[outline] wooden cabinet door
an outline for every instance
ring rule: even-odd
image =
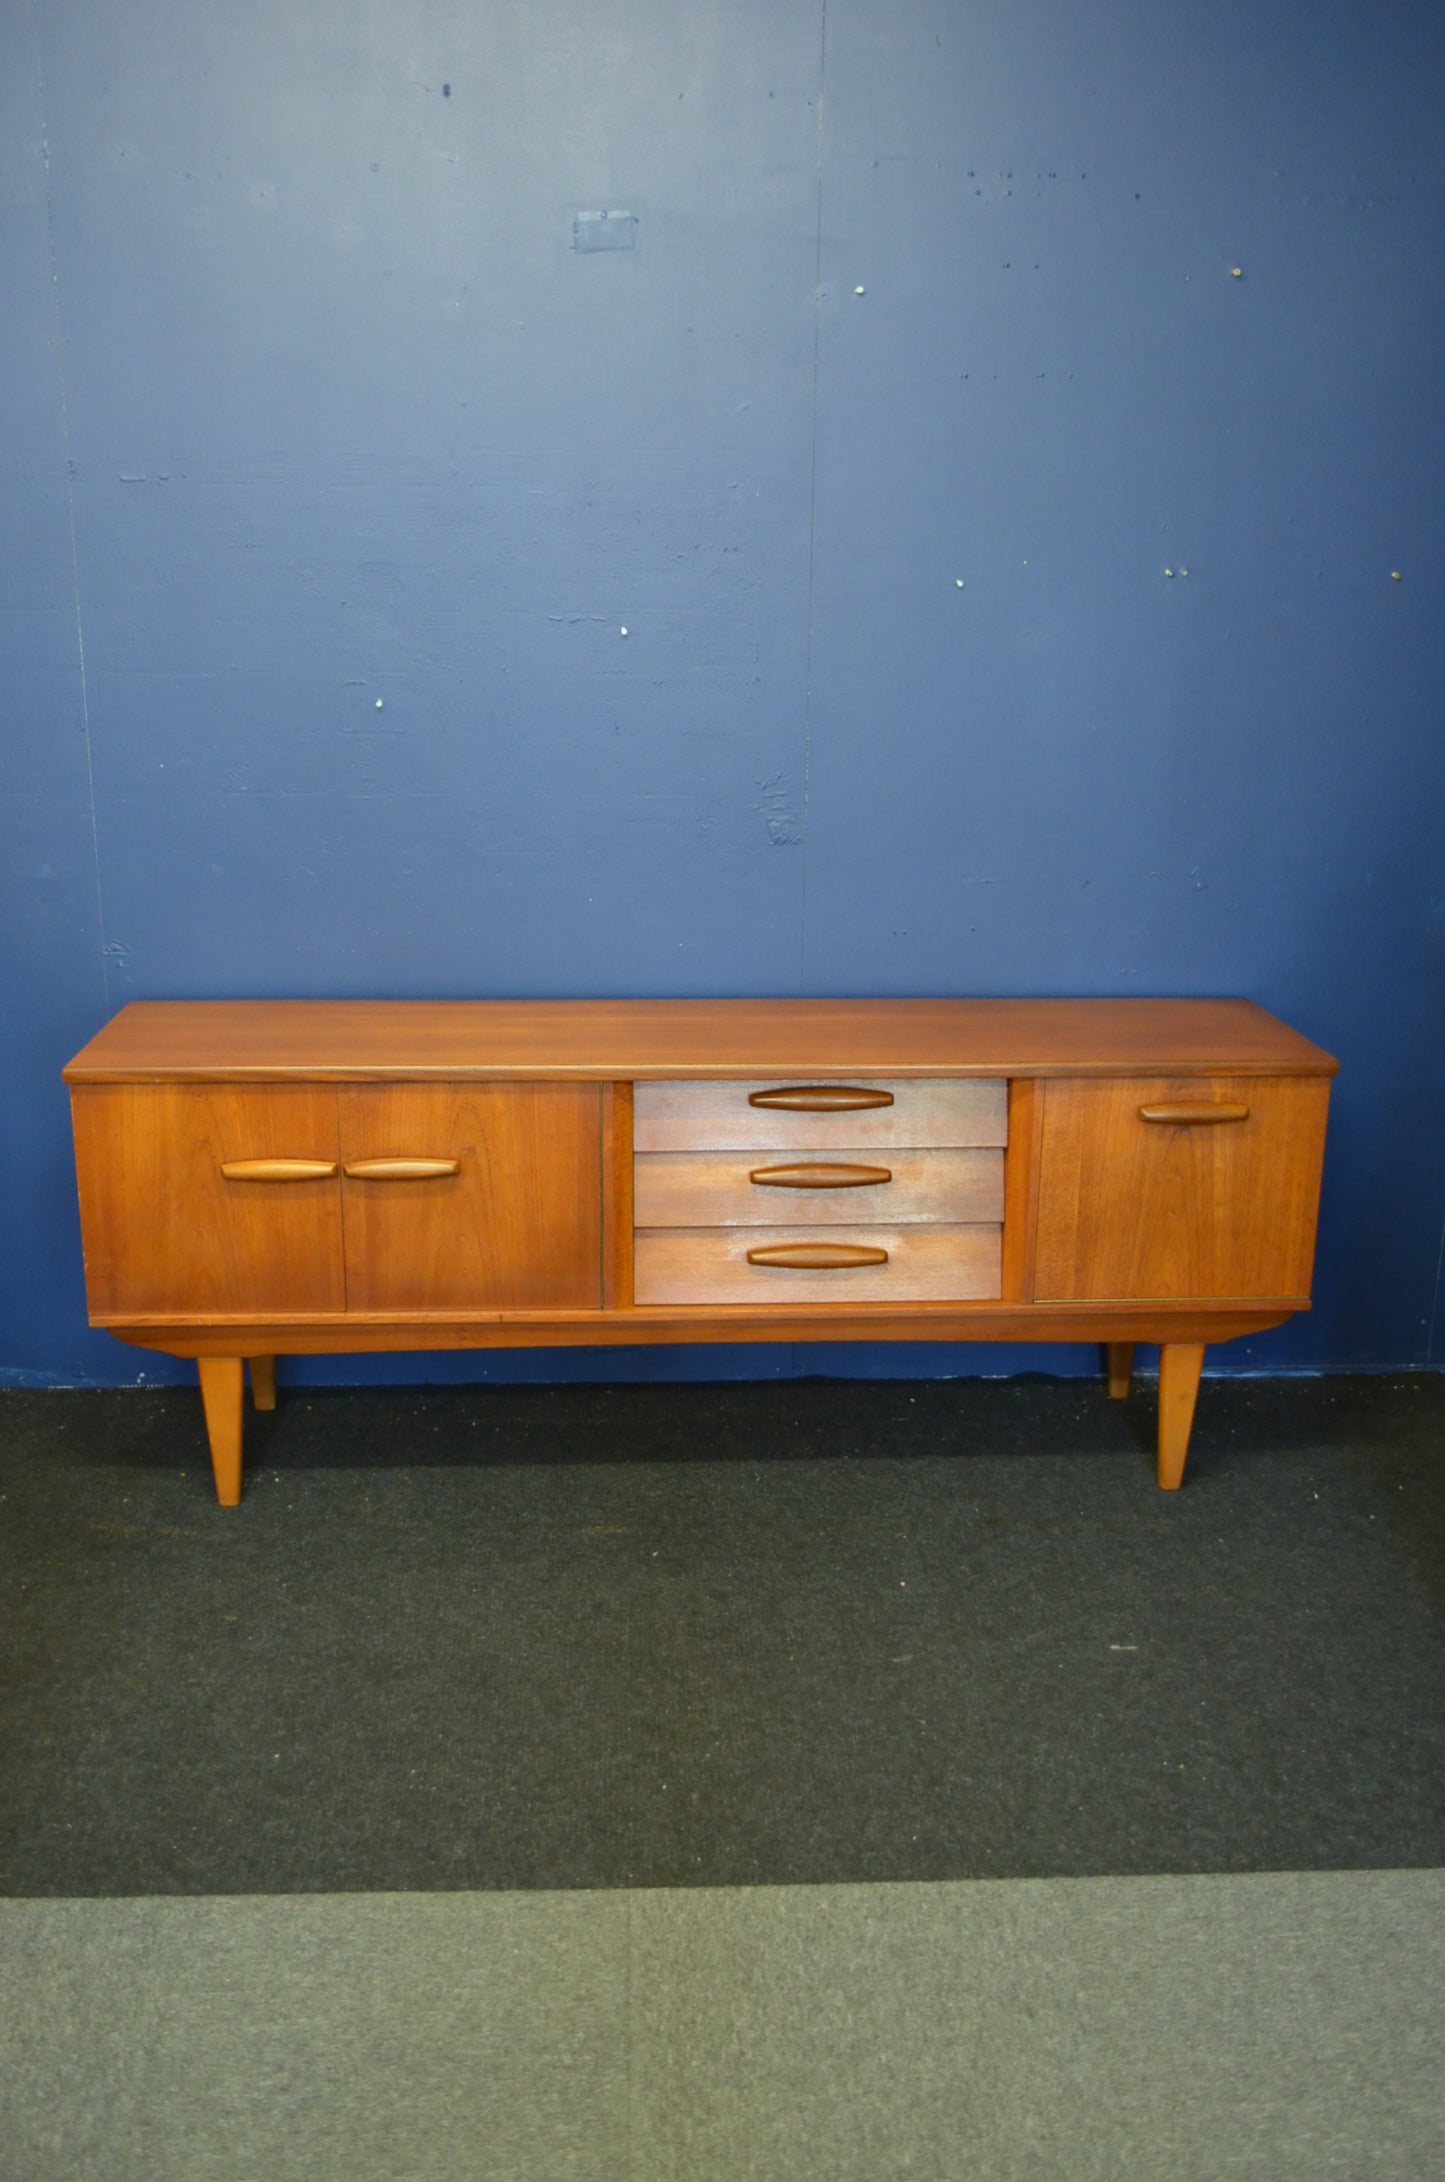
[[[1054,1079],[1045,1085],[1033,1292],[1034,1301],[1308,1299],[1329,1087],[1321,1078]]]
[[[585,1083],[404,1083],[341,1087],[339,1098],[347,1300],[351,1312],[464,1313],[478,1310],[601,1306],[601,1108],[599,1086]]]
[[[344,1303],[335,1089],[329,1086],[217,1085],[107,1084],[77,1087],[72,1096],[87,1285],[91,1317],[142,1316],[200,1318],[340,1312]]]

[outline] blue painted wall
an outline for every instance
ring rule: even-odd
[[[467,0],[13,0],[0,19],[4,689],[4,1368],[23,1380],[123,1380],[168,1368],[85,1330],[61,1062],[133,995],[709,993],[1246,993],[1341,1055],[1314,1316],[1219,1359],[1257,1369],[1430,1363],[1445,1202],[1445,776],[1440,655],[1445,28],[1434,4],[1273,0],[811,0]],[[456,1372],[1010,1368],[1066,1353],[891,1351],[461,1359]],[[578,213],[627,211],[626,249],[576,249]]]

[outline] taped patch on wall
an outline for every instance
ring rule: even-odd
[[[636,248],[637,217],[626,211],[598,210],[577,212],[573,227],[574,249],[580,253],[627,250]]]

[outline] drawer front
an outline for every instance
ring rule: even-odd
[[[774,1149],[764,1152],[641,1153],[634,1164],[634,1210],[637,1227],[774,1226],[794,1216],[811,1226],[857,1225],[861,1222],[951,1224],[1002,1221],[1004,1156],[1000,1149],[893,1149],[849,1145],[792,1157]]]
[[[1001,1229],[996,1225],[861,1225],[846,1227],[751,1227],[639,1230],[635,1238],[635,1299],[638,1305],[884,1304],[997,1299],[1001,1284]],[[789,1255],[841,1246],[858,1250],[865,1262],[843,1268],[749,1263],[749,1254],[762,1250]]]
[[[796,1082],[639,1082],[634,1093],[634,1145],[639,1153],[713,1150],[798,1149],[1003,1146],[1007,1138],[1007,1084],[1000,1079],[898,1080],[859,1078],[846,1085]],[[858,1093],[860,1104],[819,1110],[756,1102],[815,1092],[833,1098],[850,1091]]]
[[[75,1088],[72,1099],[88,1297],[91,1315],[218,1316],[341,1311],[344,1295],[336,1094],[333,1087],[204,1085],[98,1085]]]
[[[1033,1295],[1035,1301],[1305,1298],[1309,1295],[1329,1087],[1325,1079],[1195,1078],[1111,1080],[1060,1079],[1045,1087]]]
[[[592,1083],[442,1083],[347,1085],[338,1093],[348,1308],[368,1312],[599,1307],[601,1300],[601,1112],[599,1088]]]

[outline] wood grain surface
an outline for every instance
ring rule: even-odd
[[[1210,1099],[1249,1107],[1248,1118],[1221,1126],[1163,1125],[1141,1120],[1140,1105],[1166,1103],[1181,1096],[1178,1081],[1164,1078],[1113,1082],[1052,1081],[1045,1089],[1033,1295],[1035,1300],[1308,1297],[1328,1097],[1327,1081],[1220,1078],[1211,1084]]]
[[[495,1001],[138,1001],[127,1006],[68,1065],[69,1082],[165,1077],[578,1076],[605,1079],[721,1077],[806,1081],[816,1076],[1020,1075],[1334,1073],[1330,1055],[1250,1002],[1224,999]]]
[[[1205,1344],[1178,1342],[1161,1347],[1157,1449],[1157,1482],[1162,1490],[1178,1490],[1182,1483],[1205,1352]]]
[[[1043,1086],[1033,1078],[1019,1078],[1009,1083],[1008,1140],[1005,1155],[1003,1235],[1002,1297],[1011,1302],[1027,1302],[1031,1296],[1034,1243],[1037,1220],[1037,1175]]]
[[[345,1307],[335,1089],[283,1085],[258,1087],[219,1085],[95,1086],[75,1089],[72,1100],[87,1285],[91,1314],[174,1310],[229,1315],[242,1312],[313,1312]],[[227,1180],[223,1164],[279,1158],[310,1160],[320,1170],[313,1180]]]
[[[600,1091],[591,1084],[427,1084],[344,1086],[337,1095],[342,1163],[348,1169],[377,1159],[456,1161],[456,1172],[435,1178],[370,1180],[349,1174],[343,1185],[347,1302],[353,1310],[602,1305]]]
[[[572,1309],[482,1313],[340,1314],[328,1319],[266,1321],[253,1317],[230,1323],[174,1317],[105,1321],[117,1339],[184,1357],[265,1349],[275,1355],[507,1347],[823,1341],[895,1341],[1104,1342],[1127,1335],[1141,1342],[1223,1341],[1276,1328],[1301,1307],[1295,1302],[1214,1307],[1193,1303],[1020,1305],[964,1298],[942,1303],[866,1304],[659,1306],[603,1312]]]
[[[857,1187],[780,1188],[751,1180],[759,1172],[758,1154],[718,1152],[638,1154],[634,1176],[635,1220],[639,1227],[750,1225],[774,1225],[791,1216],[808,1225],[857,1225],[863,1221],[959,1223],[1003,1220],[1003,1152],[998,1149],[889,1151],[884,1181]],[[859,1147],[843,1147],[816,1161],[817,1171],[826,1175],[835,1164],[863,1166],[876,1157]],[[807,1175],[808,1161],[796,1161],[782,1171]]]
[[[752,1095],[771,1086],[750,1081],[652,1081],[639,1083],[635,1091],[634,1142],[638,1152],[746,1150],[789,1152],[811,1150],[852,1157],[886,1148],[1003,1146],[1007,1132],[1007,1084],[993,1079],[935,1080],[878,1080],[873,1087],[890,1092],[890,1105],[836,1112],[798,1111],[753,1105]]]
[[[238,1356],[201,1357],[198,1372],[217,1498],[220,1505],[232,1509],[240,1504],[242,1488],[243,1445],[243,1360]]]
[[[630,1305],[632,1297],[633,1205],[633,1174],[632,1125],[633,1087],[629,1082],[600,1086],[602,1134],[602,1234],[604,1307],[613,1309]]]
[[[999,1295],[1001,1231],[997,1224],[892,1226],[867,1224],[829,1227],[824,1234],[810,1234],[807,1222],[792,1226],[695,1229],[638,1229],[635,1240],[635,1294],[638,1305],[747,1303],[758,1304],[905,1302],[995,1298]],[[748,1252],[771,1246],[780,1248],[810,1241],[847,1243],[888,1252],[888,1263],[837,1270],[798,1270],[749,1264]]]

